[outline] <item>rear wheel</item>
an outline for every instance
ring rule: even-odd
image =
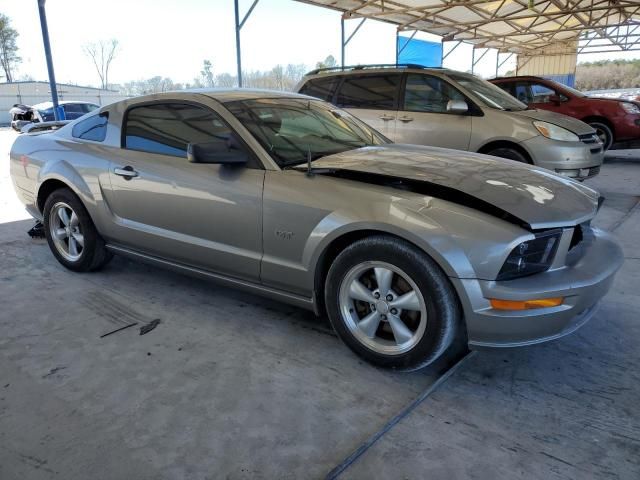
[[[356,353],[375,365],[406,370],[413,370],[426,366],[438,358],[451,343],[460,318],[460,311],[457,297],[448,279],[433,260],[414,246],[396,238],[384,236],[376,236],[359,240],[345,249],[334,261],[327,276],[325,290],[325,300],[330,321],[341,339]]]
[[[587,123],[596,130],[597,135],[603,143],[603,149],[604,151],[608,150],[611,146],[613,142],[613,134],[611,128],[603,122],[596,121],[592,121]]]
[[[527,157],[522,153],[514,148],[504,147],[500,147],[487,152],[488,155],[490,155],[512,160],[517,161],[523,163],[531,163]]]
[[[43,210],[44,228],[47,241],[52,252],[58,261],[68,269],[80,272],[92,271],[100,268],[111,260],[112,255],[105,247],[105,243],[98,233],[88,213],[76,195],[68,189],[64,188],[53,191],[47,199]]]

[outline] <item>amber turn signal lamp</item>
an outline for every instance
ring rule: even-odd
[[[527,310],[532,309],[553,307],[561,305],[563,303],[564,297],[555,297],[553,298],[537,299],[518,301],[495,299],[489,299],[492,308],[500,310]]]

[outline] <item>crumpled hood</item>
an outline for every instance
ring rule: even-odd
[[[530,118],[530,119],[543,121],[557,125],[579,135],[595,134],[595,130],[587,124],[575,118],[565,115],[550,111],[534,109],[525,110],[509,112],[514,115]]]
[[[366,147],[328,156],[312,162],[314,169],[324,169],[351,172],[349,179],[366,182],[369,175],[399,178],[417,182],[425,182],[420,191],[430,195],[429,185],[433,188],[433,196],[456,203],[456,193],[465,198],[465,204],[473,208],[473,198],[480,203],[492,205],[527,224],[533,230],[577,225],[592,218],[597,213],[600,195],[594,190],[574,181],[560,177],[547,170],[485,155],[441,148],[394,144]]]

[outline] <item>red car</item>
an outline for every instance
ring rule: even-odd
[[[490,81],[532,108],[548,110],[574,117],[592,126],[600,137],[606,150],[615,142],[634,140],[640,139],[640,102],[620,99],[590,97],[579,91],[551,80],[533,76],[510,77],[497,78]]]

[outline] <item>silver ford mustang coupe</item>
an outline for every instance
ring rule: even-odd
[[[325,102],[301,95],[249,90],[201,90],[144,96],[105,106],[54,131],[25,134],[16,140],[11,152],[11,174],[17,194],[32,215],[43,222],[49,247],[60,264],[79,273],[100,269],[117,253],[259,293],[327,314],[338,335],[355,352],[376,365],[408,370],[426,366],[441,355],[457,334],[465,335],[471,348],[520,346],[554,339],[576,330],[591,317],[599,300],[607,292],[623,259],[621,250],[608,234],[589,225],[603,201],[596,191],[543,169],[483,155],[437,148],[393,144],[353,116]]]

